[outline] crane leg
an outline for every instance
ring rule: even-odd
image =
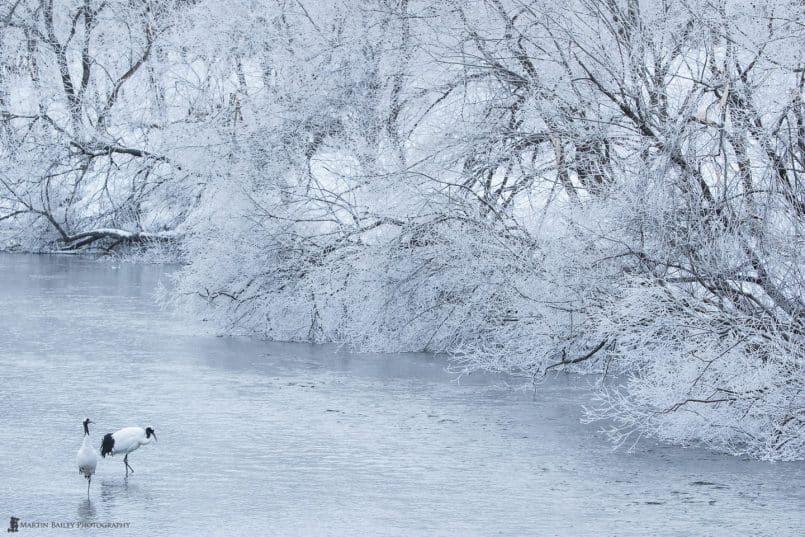
[[[87,489],[88,499],[90,494],[91,476],[88,476],[88,491]]]
[[[127,453],[124,457],[124,463],[126,467],[126,473],[127,477],[130,469],[131,473],[134,473],[133,468],[128,464],[127,459],[128,455]]]

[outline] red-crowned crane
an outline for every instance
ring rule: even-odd
[[[89,431],[89,424],[93,422],[88,418],[83,421],[84,435],[82,444],[77,453],[76,460],[79,471],[79,473],[87,479],[88,483],[87,493],[89,498],[91,479],[96,470],[98,459],[97,453],[90,444]]]
[[[133,469],[128,463],[127,458],[130,453],[136,450],[141,446],[146,445],[157,439],[154,429],[151,427],[127,427],[112,433],[107,433],[103,438],[101,448],[101,456],[105,458],[108,455],[125,454],[124,458],[124,462],[126,470],[127,477],[130,469],[133,474]]]

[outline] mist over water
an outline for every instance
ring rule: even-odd
[[[506,390],[499,378],[466,377],[457,382],[441,359],[422,355],[352,355],[334,348],[217,337],[205,326],[160,308],[154,298],[158,284],[170,285],[170,267],[117,264],[72,257],[0,255],[0,370],[4,379],[0,397],[0,532],[14,515],[22,521],[81,523],[100,527],[38,530],[40,534],[255,535],[801,535],[805,522],[805,463],[761,463],[690,449],[642,444],[634,454],[614,451],[594,426],[581,425],[577,420],[586,395],[583,380],[561,377],[548,381],[534,394]],[[103,434],[129,425],[154,426],[160,441],[135,451],[128,460],[136,472],[125,480],[122,457],[101,460],[87,500],[85,483],[74,464],[85,416],[97,423],[90,429],[97,449]],[[108,523],[128,523],[128,528],[105,529]]]

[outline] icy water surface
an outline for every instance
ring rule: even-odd
[[[695,450],[646,445],[634,455],[613,451],[595,427],[578,424],[579,406],[586,395],[579,381],[561,377],[546,384],[533,396],[500,388],[500,379],[466,378],[457,383],[438,358],[407,355],[384,356],[352,355],[331,348],[214,337],[199,325],[164,312],[154,303],[155,288],[168,279],[169,269],[54,256],[0,255],[0,373],[0,533],[13,515],[23,522],[128,523],[128,529],[21,529],[19,534],[160,535],[429,535],[640,535],[803,535],[805,500],[805,464],[764,464]],[[129,459],[136,473],[125,480],[121,458],[102,460],[88,501],[85,484],[74,464],[85,415],[97,422],[91,433],[97,447],[103,433],[133,424],[154,425],[160,442],[137,450]]]

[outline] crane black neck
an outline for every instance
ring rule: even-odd
[[[88,419],[83,422],[83,424],[84,432],[87,437],[89,434],[89,430],[88,426],[90,422]]]

